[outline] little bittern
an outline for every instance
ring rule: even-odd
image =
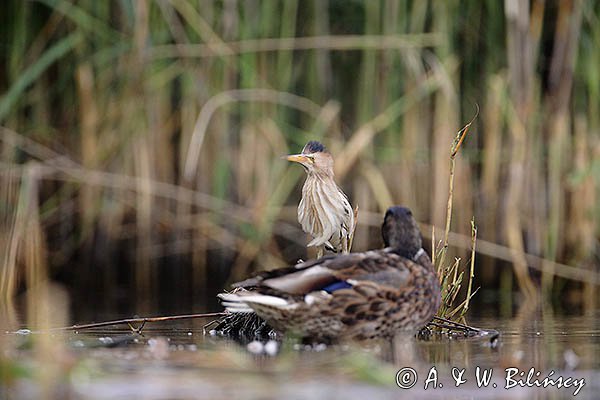
[[[304,167],[307,173],[307,177],[302,189],[302,196],[298,209],[298,218],[303,230],[311,235],[313,239],[308,243],[308,247],[317,246],[317,258],[321,257],[326,249],[335,252],[349,253],[351,244],[351,240],[355,226],[355,216],[347,197],[334,181],[333,162],[332,156],[322,144],[316,141],[309,141],[304,147],[300,154],[286,156],[287,160],[299,163]]]
[[[421,234],[410,210],[404,207],[394,206],[387,210],[382,227],[385,249],[342,255],[333,255],[301,263],[294,266],[262,272],[253,278],[234,284],[236,291],[219,295],[224,306],[235,315],[255,313],[277,330],[294,332],[304,337],[331,339],[367,339],[391,337],[398,332],[415,332],[427,324],[437,311],[441,303],[440,285],[436,272],[429,257],[422,247]]]

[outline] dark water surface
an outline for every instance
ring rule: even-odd
[[[470,325],[500,331],[500,341],[492,344],[488,338],[444,338],[427,341],[399,337],[393,344],[386,342],[357,345],[320,346],[308,350],[293,340],[269,343],[267,352],[277,352],[274,356],[267,355],[257,342],[249,346],[262,355],[252,354],[247,347],[230,340],[204,335],[202,329],[207,320],[149,324],[141,336],[135,335],[127,328],[62,333],[21,335],[9,334],[4,335],[14,346],[11,351],[5,350],[5,357],[30,371],[2,390],[6,398],[39,398],[45,393],[54,398],[113,399],[204,399],[223,398],[250,399],[254,398],[273,399],[341,398],[345,399],[390,398],[571,398],[577,392],[576,398],[597,398],[600,393],[600,314],[585,316],[557,316],[537,310],[521,313],[509,319],[483,318],[469,320]],[[35,353],[26,344],[32,339],[37,342],[49,341],[45,350]],[[482,380],[484,372],[491,375],[490,382],[477,384],[477,373]],[[56,382],[47,393],[43,382]],[[556,387],[560,381],[568,387]],[[535,386],[547,383],[547,388]]]

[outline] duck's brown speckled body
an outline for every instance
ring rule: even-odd
[[[439,281],[429,257],[421,246],[421,235],[409,209],[396,206],[387,211],[382,229],[386,249],[323,258],[302,263],[291,267],[265,272],[235,285],[238,289],[234,293],[220,294],[224,304],[231,312],[254,312],[275,328],[282,331],[292,331],[305,337],[335,339],[342,338],[359,340],[392,336],[401,331],[414,333],[428,323],[439,308],[441,298]]]

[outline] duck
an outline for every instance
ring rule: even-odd
[[[391,338],[400,333],[414,334],[427,324],[438,311],[441,301],[440,283],[434,267],[429,256],[422,246],[422,236],[410,209],[402,206],[393,206],[386,211],[381,229],[385,248],[376,250],[338,255],[332,255],[286,267],[259,273],[253,277],[234,284],[232,292],[218,294],[223,306],[232,314],[254,313],[279,332],[317,340],[365,340],[381,338]]]

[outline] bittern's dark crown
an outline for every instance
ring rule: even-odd
[[[304,147],[302,151],[302,154],[312,154],[322,152],[327,152],[328,154],[328,151],[324,145],[317,141],[309,141]]]

